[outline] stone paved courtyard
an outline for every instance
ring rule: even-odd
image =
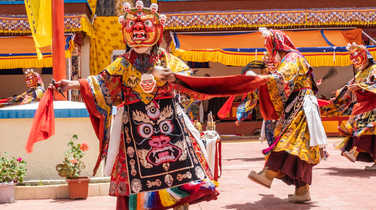
[[[288,186],[276,179],[270,190],[248,180],[247,175],[251,169],[258,170],[262,169],[264,162],[264,158],[260,151],[266,146],[266,142],[261,143],[258,141],[247,140],[227,141],[223,143],[223,174],[220,180],[219,192],[221,193],[217,201],[206,202],[194,205],[189,209],[194,210],[223,210],[227,209],[246,210],[277,209],[275,210],[290,209],[304,210],[307,209],[334,209],[338,210],[353,209],[371,209],[376,210],[376,172],[363,171],[364,166],[371,164],[367,163],[353,163],[341,156],[339,151],[334,149],[333,145],[339,139],[331,139],[328,146],[330,156],[328,160],[322,162],[313,169],[313,184],[311,190],[312,202],[305,204],[291,204],[287,202],[287,194],[294,192],[294,186]],[[86,200],[17,200],[16,203],[0,205],[0,210],[17,210],[15,209],[46,210],[50,209],[59,210],[100,210],[115,209],[115,205],[116,199],[108,196],[90,197]]]

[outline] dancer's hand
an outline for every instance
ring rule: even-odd
[[[320,155],[323,160],[325,160],[329,157],[329,153],[327,151],[325,147],[324,148],[320,148]]]
[[[80,87],[80,83],[76,80],[70,81],[72,80],[61,80],[54,83],[56,84],[52,85],[52,84],[48,87],[52,87],[54,89],[58,89],[60,91],[61,89],[61,92],[65,92],[66,90],[75,89],[79,89]]]
[[[257,75],[258,77],[262,79],[269,80],[271,78],[270,75]]]
[[[361,89],[357,84],[353,84],[348,86],[348,90],[352,92],[355,92]]]
[[[175,75],[169,68],[167,68],[160,66],[155,66],[153,72],[152,71],[153,76],[162,80],[170,82],[174,82],[176,80]]]

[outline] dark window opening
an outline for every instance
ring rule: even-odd
[[[16,75],[23,74],[23,69],[21,68],[16,68],[14,69],[0,69],[0,75]]]
[[[52,72],[53,68],[49,67],[45,68],[42,68],[42,74],[52,74]]]
[[[187,64],[190,68],[209,68],[209,62],[192,62],[188,61]]]

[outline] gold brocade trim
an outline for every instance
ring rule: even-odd
[[[374,63],[373,65],[366,69],[362,71],[360,71],[356,74],[355,79],[356,83],[358,83],[359,87],[365,90],[376,94],[376,90],[375,86],[370,86],[368,81],[367,80],[373,76],[374,77],[376,77],[376,66]]]
[[[296,116],[289,126],[280,138],[280,140],[272,151],[276,152],[285,151],[292,155],[296,155],[300,159],[310,164],[318,164],[320,161],[320,151],[319,146],[310,147],[310,136],[308,127],[305,115],[302,109]],[[278,131],[281,129],[276,128],[274,135],[277,136],[279,135]]]
[[[277,85],[277,79],[273,77],[271,77],[267,82],[267,86],[271,102],[272,102],[274,109],[279,117],[280,117],[284,110],[284,107],[282,98],[279,92],[280,91]]]
[[[24,68],[28,68],[33,67],[38,68],[51,67],[52,65],[52,57],[50,56],[45,55],[44,54],[43,59],[39,60],[36,55],[29,58],[19,58],[15,57],[13,58],[11,57],[7,59],[0,59],[0,69],[5,69]]]
[[[12,34],[17,35],[24,35],[31,34],[31,32],[28,21],[27,17],[0,17],[0,33]],[[66,32],[78,32],[80,31],[85,32],[88,36],[92,37],[95,33],[94,34],[94,29],[90,21],[86,15],[79,15],[75,16],[64,16],[65,33]]]
[[[124,75],[124,72],[128,69],[126,69],[127,67],[122,65],[122,61],[125,59],[122,57],[120,57],[118,58],[108,66],[105,68],[107,72],[111,75],[115,75],[120,76]]]
[[[251,24],[253,25],[245,24],[223,25],[203,25],[181,26],[169,26],[165,27],[166,32],[167,31],[187,31],[210,30],[222,30],[227,29],[225,30],[234,29],[256,29],[260,27],[275,28],[279,28],[284,29],[286,28],[305,27],[330,26],[348,26],[346,27],[355,26],[366,26],[370,27],[376,25],[376,22],[369,22],[357,21],[355,22],[345,22],[323,23],[313,23],[291,24]]]
[[[191,50],[175,49],[175,45],[171,44],[172,53],[176,56],[180,58],[185,61],[198,62],[214,62],[221,63],[225,65],[240,66],[246,66],[250,62],[254,60],[261,60],[263,55],[261,52],[257,54],[252,52],[251,53],[239,52],[233,52],[225,51],[221,49],[205,49],[197,51]],[[352,64],[347,53],[345,54],[321,53],[322,52],[314,53],[301,53],[306,58],[308,62],[312,67],[327,66],[348,66]],[[376,51],[370,51],[371,55],[376,57]]]
[[[162,86],[166,85],[166,81],[162,81],[157,78],[155,78],[156,82],[156,86],[155,90],[151,93],[148,93],[144,92],[140,85],[141,80],[141,76],[142,74],[134,68],[129,63],[129,67],[126,74],[123,74],[123,80],[127,85],[125,86],[130,87],[131,87],[133,91],[137,92],[140,98],[143,103],[148,104],[154,99],[155,93],[158,87],[162,87]],[[162,60],[165,60],[166,65],[174,72],[180,72],[188,70],[189,68],[185,63],[176,57],[166,52],[162,49],[159,49],[164,52],[164,57],[162,57]],[[164,61],[161,62],[164,63]],[[132,84],[129,83],[132,82]]]
[[[132,89],[132,91],[136,92],[139,98],[143,103],[148,104],[153,100],[157,90],[157,88],[166,85],[166,81],[159,80],[158,78],[154,78],[156,81],[156,87],[152,93],[147,93],[142,89],[140,85],[142,73],[136,69],[123,57],[119,57],[113,62],[104,69],[111,75],[123,76],[122,77],[123,84]],[[160,49],[160,53],[163,53],[164,56],[162,57],[160,62],[165,64],[174,72],[180,72],[184,71],[189,70],[189,67],[182,61],[178,58],[166,52],[162,49]]]
[[[98,81],[95,76],[89,76],[88,78],[88,82],[90,86],[92,89],[94,97],[95,97],[96,103],[100,108],[105,110],[107,114],[108,113],[111,113],[111,107],[106,102],[103,94],[101,90],[101,88],[98,82]]]
[[[308,27],[335,26],[371,26],[376,25],[376,9],[372,8],[367,9],[355,8],[340,8],[336,9],[306,9],[284,10],[250,11],[224,11],[200,12],[167,14],[168,19],[165,26],[165,30],[176,31],[194,31],[217,30],[248,29],[256,29],[260,27],[285,28]]]

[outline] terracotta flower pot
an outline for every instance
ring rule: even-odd
[[[88,188],[89,178],[87,177],[79,177],[77,178],[71,178],[66,180],[68,184],[68,187],[70,199],[86,199],[88,196]]]
[[[15,202],[15,184],[13,183],[0,183],[0,203],[11,203]]]

